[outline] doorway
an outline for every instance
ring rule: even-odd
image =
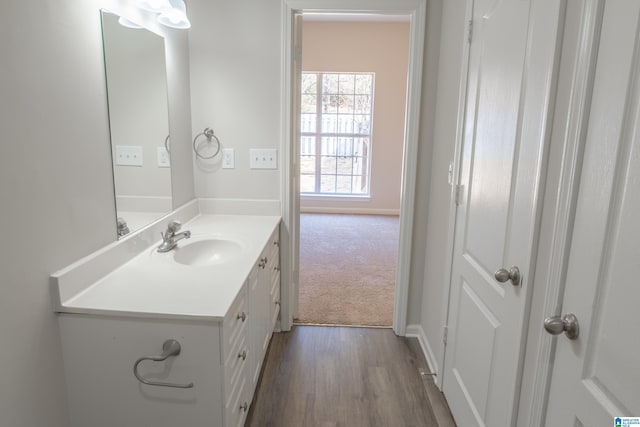
[[[410,17],[410,37],[407,94],[407,111],[404,131],[403,168],[402,183],[400,192],[403,196],[400,209],[398,260],[396,276],[396,290],[394,300],[393,330],[397,335],[404,335],[406,330],[409,287],[409,269],[413,228],[413,217],[416,179],[420,98],[426,2],[422,0],[400,0],[390,4],[384,2],[374,4],[366,0],[352,0],[329,3],[320,0],[316,1],[284,0],[283,14],[284,34],[284,54],[283,133],[284,137],[282,194],[283,203],[282,258],[283,280],[281,325],[283,330],[289,330],[298,311],[299,267],[299,214],[300,210],[299,149],[299,123],[297,116],[300,101],[295,95],[299,93],[300,75],[302,71],[300,49],[301,22],[303,13],[406,15]]]
[[[388,327],[392,326],[397,254],[399,235],[400,191],[401,187],[410,21],[407,15],[351,15],[303,14],[302,67],[300,130],[300,275],[298,323]]]

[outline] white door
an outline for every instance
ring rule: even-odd
[[[457,213],[448,321],[448,336],[445,354],[443,389],[457,424],[463,427],[481,426],[504,427],[514,424],[523,347],[526,315],[531,286],[532,255],[536,249],[540,176],[544,166],[544,148],[548,135],[555,66],[558,60],[558,34],[563,10],[561,0],[475,0],[473,6],[473,29],[470,49],[465,126],[460,177],[462,195]],[[507,280],[507,272],[513,265],[519,268],[521,280]],[[502,267],[505,281],[499,283],[494,274]]]
[[[571,246],[568,263],[562,314],[574,313],[579,325],[579,336],[572,341],[563,334],[558,336],[548,406],[546,426],[614,427],[614,417],[631,416],[640,417],[640,321],[637,313],[640,302],[640,27],[640,2],[636,0],[607,0],[605,4],[589,122]]]

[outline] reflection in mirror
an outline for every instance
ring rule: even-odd
[[[118,24],[119,17],[102,9],[103,42],[115,191],[118,237],[121,237],[150,223],[170,212],[172,207],[169,155],[165,143],[169,136],[166,72],[164,41],[162,37],[145,29],[134,29]]]

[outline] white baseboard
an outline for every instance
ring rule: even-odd
[[[281,203],[279,200],[259,199],[229,199],[207,198],[198,198],[199,204],[200,212],[204,214],[227,214],[250,215],[270,215],[281,216]]]
[[[439,369],[435,355],[432,350],[422,326],[418,324],[411,324],[406,326],[406,337],[412,337],[417,338],[426,360],[432,373],[434,373],[434,381],[440,390],[442,389],[439,373]]]
[[[350,207],[326,207],[310,206],[302,207],[301,205],[300,212],[303,213],[336,214],[351,214],[374,215],[395,216],[399,216],[401,210],[397,209],[378,209],[372,208]]]

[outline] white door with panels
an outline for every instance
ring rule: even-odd
[[[563,20],[563,2],[559,0],[474,0],[473,7],[464,136],[461,158],[459,207],[457,211],[443,381],[443,390],[458,426],[467,427],[479,426],[502,427],[513,425],[515,419],[529,295],[532,286],[530,280],[538,233],[540,177],[544,170],[544,151],[549,132],[554,86],[554,74],[559,58],[558,38]]]
[[[562,311],[545,319],[547,332],[558,334],[546,419],[546,426],[580,426],[591,427],[614,426],[614,417],[640,417],[640,318],[637,313],[640,302],[640,2],[636,0],[608,0],[604,2],[601,31],[579,193],[577,201],[573,235],[569,254]]]

